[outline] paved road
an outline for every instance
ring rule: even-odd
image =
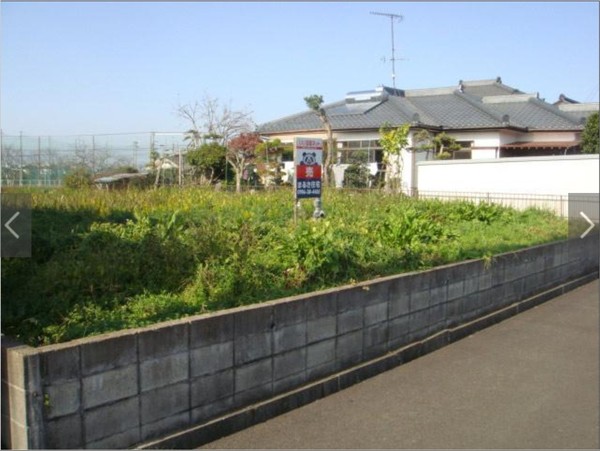
[[[208,444],[203,448],[545,448],[599,448],[600,375],[599,370],[599,285],[596,281],[430,354],[306,406],[240,432]]]

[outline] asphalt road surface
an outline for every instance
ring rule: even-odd
[[[413,448],[463,448],[473,449],[496,448],[600,448],[599,425],[600,386],[599,285],[597,280],[432,353],[308,405],[206,445],[202,448]]]

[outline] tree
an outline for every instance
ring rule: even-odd
[[[329,175],[331,164],[332,155],[334,151],[334,141],[332,127],[329,119],[323,107],[322,109],[323,100],[323,96],[319,95],[313,95],[304,97],[306,104],[319,118],[326,132],[327,138],[327,150],[324,164],[323,179],[324,186],[329,186]]]
[[[226,157],[227,161],[231,166],[235,173],[236,185],[236,192],[241,192],[241,183],[242,177],[249,161],[255,157],[256,148],[261,142],[260,136],[256,133],[242,133],[230,140],[227,146],[227,150]]]
[[[410,130],[410,124],[405,124],[393,129],[388,123],[381,125],[379,132],[380,137],[379,141],[381,146],[384,150],[384,161],[386,165],[385,182],[386,190],[393,190],[400,193],[402,187],[402,171],[403,167],[402,150],[408,145],[408,137]]]
[[[255,149],[255,155],[257,162],[257,170],[265,185],[266,186],[274,184],[278,186],[281,182],[283,174],[281,170],[280,161],[284,151],[285,147],[278,138],[277,139],[260,142]]]
[[[436,158],[441,159],[445,159],[450,158],[454,151],[460,150],[461,146],[457,143],[455,139],[444,132],[437,134],[433,139],[433,141],[436,151]]]
[[[347,188],[365,188],[369,187],[369,182],[372,178],[368,167],[364,164],[357,163],[349,165],[344,172],[343,186]]]
[[[193,147],[199,147],[203,130],[207,134],[218,139],[219,144],[224,145],[235,136],[241,133],[248,132],[254,129],[255,125],[252,119],[252,112],[247,110],[233,110],[231,105],[222,105],[218,99],[205,94],[200,102],[196,101],[192,104],[179,105],[175,113],[191,125],[191,127],[186,133],[188,140],[193,143]]]
[[[216,178],[220,176],[224,169],[227,148],[215,142],[204,144],[197,148],[188,151],[186,155],[186,161],[192,168],[192,178],[199,174],[200,180],[200,184],[212,184]]]
[[[452,152],[462,149],[461,147],[454,138],[448,135],[444,132],[435,135],[427,130],[423,129],[413,135],[413,145],[412,150],[419,151],[433,151],[436,158],[441,159],[449,158]]]
[[[582,153],[591,154],[596,154],[600,153],[599,132],[599,112],[595,112],[587,118],[585,126],[581,136],[582,140]]]

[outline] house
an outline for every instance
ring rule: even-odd
[[[349,92],[344,99],[323,106],[332,126],[337,149],[334,165],[337,186],[341,185],[345,168],[351,164],[359,162],[367,165],[373,175],[382,168],[383,152],[378,142],[380,126],[385,123],[395,126],[410,123],[409,148],[413,146],[413,138],[418,131],[427,130],[433,134],[445,132],[460,144],[461,150],[453,153],[453,158],[482,159],[527,156],[561,155],[579,153],[581,133],[587,117],[599,108],[598,103],[587,104],[578,103],[564,96],[554,105],[540,98],[538,93],[526,93],[507,85],[499,77],[492,80],[462,81],[451,87],[404,90],[381,86],[369,91]],[[279,138],[284,143],[292,142],[297,136],[326,138],[321,122],[314,112],[309,110],[263,124],[258,129],[260,134],[271,139]],[[432,152],[410,152],[403,150],[402,186],[407,190],[414,188],[416,162],[435,158]]]

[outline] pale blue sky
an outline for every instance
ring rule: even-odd
[[[130,3],[30,3],[2,2],[1,7],[1,127],[4,134],[46,135],[187,130],[188,126],[173,113],[179,103],[193,102],[208,94],[238,109],[250,109],[257,124],[305,110],[304,97],[314,93],[323,95],[327,103],[343,99],[347,92],[374,88],[381,84],[392,86],[389,58],[391,53],[390,20],[369,14],[370,10],[404,15],[404,21],[395,24],[396,58],[407,58],[396,62],[397,87],[406,89],[457,85],[458,81],[502,77],[503,83],[527,92],[537,92],[552,103],[562,93],[581,102],[599,102],[599,6],[597,2],[533,3],[508,2],[502,3],[399,2],[279,3],[134,2]]]

